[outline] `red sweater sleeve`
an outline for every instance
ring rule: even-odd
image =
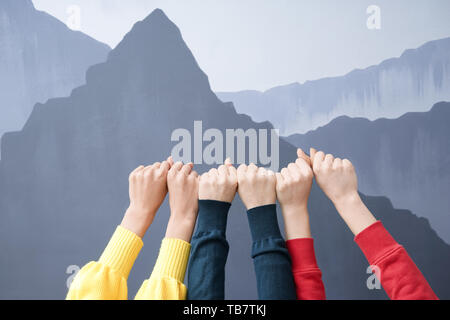
[[[355,241],[363,252],[371,266],[377,266],[379,269],[379,275],[381,284],[389,297],[394,300],[423,300],[438,299],[428,283],[405,249],[397,243],[385,228],[380,221],[377,221],[355,236]]]
[[[301,239],[296,239],[288,240],[286,244],[292,260],[292,270],[296,287],[297,299],[300,300],[325,300],[325,289],[322,280],[322,275],[317,263],[314,250],[313,239],[311,238],[303,238]]]

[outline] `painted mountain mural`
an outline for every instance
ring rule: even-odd
[[[288,135],[298,133],[304,133],[326,124],[338,116],[345,115],[352,117],[362,117],[372,120],[379,118],[396,118],[407,112],[416,111],[427,111],[430,106],[437,102],[450,100],[450,38],[446,38],[429,42],[418,48],[407,50],[398,58],[387,59],[378,65],[361,70],[355,70],[343,76],[309,81],[302,84],[297,83],[273,88],[264,92],[254,91],[246,91],[216,94],[223,101],[232,101],[238,112],[250,115],[254,120],[259,121],[270,119],[275,128],[280,128],[280,135]]]
[[[450,244],[450,146],[449,142],[450,130],[450,103],[446,102],[436,103],[429,112],[420,112],[408,113],[397,119],[379,119],[373,122],[363,118],[351,118],[344,116],[337,118],[327,125],[303,135],[299,134],[289,136],[286,140],[299,147],[308,148],[312,145],[338,156],[351,159],[355,166],[359,175],[359,188],[362,192],[374,195],[387,195],[396,207],[408,208],[418,215],[428,219],[432,227],[444,241]]]
[[[200,69],[177,28],[161,10],[155,10],[144,20],[135,24],[119,45],[110,53],[106,62],[92,67],[87,71],[86,84],[74,90],[70,97],[54,99],[36,106],[22,131],[6,134],[2,140],[0,168],[0,250],[4,256],[0,261],[0,298],[63,298],[67,292],[66,281],[70,276],[70,265],[81,265],[98,258],[128,205],[128,174],[135,166],[160,160],[170,154],[172,148],[171,133],[178,128],[192,129],[195,121],[203,121],[203,128],[216,128],[221,132],[235,128],[272,129],[270,122],[254,123],[249,116],[237,114],[232,104],[222,103],[211,90],[207,77]],[[323,272],[328,298],[386,299],[382,290],[369,290],[366,285],[368,264],[353,241],[353,237],[322,192],[314,186],[309,204],[318,259]],[[450,247],[437,236],[426,219],[420,218],[408,211],[394,209],[387,197],[362,197],[375,214],[407,249],[440,298],[450,298]],[[226,297],[236,299],[256,299],[256,283],[250,254],[251,242],[244,208],[237,196],[229,215],[227,236],[231,245],[226,270]],[[168,205],[164,203],[144,240],[145,245],[129,277],[129,298],[133,297],[142,281],[150,275],[168,219]],[[295,158],[295,147],[282,139],[279,144],[280,165],[284,166]],[[210,166],[197,164],[196,169],[201,173]]]
[[[71,31],[60,21],[44,12],[37,11],[34,7],[31,0],[0,0],[0,7],[0,139],[4,132],[20,130],[37,102],[44,102],[53,97],[68,96],[72,89],[84,83],[86,70],[89,66],[105,61],[110,48],[106,45],[99,42],[79,32]]]

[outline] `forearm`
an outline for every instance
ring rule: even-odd
[[[354,193],[335,201],[334,204],[337,210],[342,218],[348,226],[355,236],[371,225],[376,222],[376,219],[365,205],[357,192]]]
[[[192,249],[190,259],[188,278],[188,299],[197,300],[221,300],[225,298],[225,268],[229,247],[226,237],[226,228],[228,212],[231,204],[226,202],[210,200],[199,200],[199,208],[197,228],[192,240]]]
[[[302,205],[282,205],[283,216],[285,223],[286,244],[292,261],[292,271],[296,288],[297,295],[297,299],[302,300],[321,300],[325,299],[325,291],[322,279],[322,275],[317,263],[315,256],[313,242],[311,235],[308,210],[306,204]]]
[[[376,275],[380,277],[380,281],[383,287],[390,298],[396,300],[414,300],[437,299],[435,294],[421,272],[403,247],[397,243],[384,227],[380,221],[378,221],[362,231],[355,237],[355,241],[361,249],[372,267]]]
[[[149,279],[144,281],[135,298],[138,300],[185,300],[188,292],[183,282],[188,262],[190,250],[190,242],[196,219],[196,212],[182,212],[172,211],[167,227],[165,237],[162,242],[158,257],[151,275]]]
[[[292,271],[296,287],[297,297],[298,300],[325,300],[325,290],[322,278],[322,274],[317,263],[314,250],[314,242],[312,238],[298,238],[289,240],[286,243],[288,250],[292,260]]]
[[[186,299],[186,287],[183,283],[188,262],[190,248],[190,244],[180,239],[168,238],[164,238],[162,242],[158,257],[151,275],[149,279],[144,281],[135,298],[137,300],[182,300]]]
[[[380,273],[380,280],[386,292],[391,299],[435,299],[436,297],[426,280],[420,271],[409,256],[404,248],[396,242],[384,228],[380,222],[378,222],[362,201],[359,194],[356,193],[343,199],[335,202],[336,208],[343,219],[355,235],[355,240],[358,244],[372,266],[377,267]]]
[[[296,295],[289,254],[286,248],[285,242],[282,237],[279,228],[276,213],[276,206],[274,204],[253,208],[247,212],[253,241],[252,250],[252,256],[254,263],[259,299],[273,299],[277,300],[290,299],[296,299]]]
[[[284,223],[286,239],[287,240],[302,238],[311,238],[311,235],[308,210],[306,206],[285,206],[281,205],[281,207],[284,219]]]
[[[129,230],[119,226],[114,233],[102,254],[98,262],[90,262],[80,270],[72,283],[66,299],[73,300],[87,299],[91,300],[108,299],[106,300],[127,299],[127,279],[133,265],[143,245],[141,238]]]
[[[185,215],[175,213],[171,213],[166,230],[165,238],[173,238],[182,240],[189,243],[191,240],[192,234],[195,227],[196,219],[196,214],[192,213]]]
[[[130,206],[125,213],[120,226],[132,232],[142,239],[144,236],[152,221],[152,216],[153,218],[155,212],[147,213],[140,209],[134,208]]]

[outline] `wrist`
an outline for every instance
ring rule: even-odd
[[[276,199],[266,199],[268,200],[255,201],[251,201],[243,204],[245,204],[247,210],[251,210],[256,208],[271,205],[275,205],[276,203]]]
[[[215,201],[227,203],[232,203],[233,199],[229,199],[229,197],[225,197],[207,196],[199,196],[199,201]]]
[[[145,212],[135,210],[131,208],[128,208],[121,222],[120,226],[134,233],[141,238],[143,238],[152,221],[152,215],[144,213]]]
[[[285,232],[286,238],[287,240],[303,238],[311,238],[311,235],[308,210],[306,206],[299,206],[295,207],[282,207],[282,211],[284,220]]]
[[[277,205],[273,204],[266,205],[260,206],[247,210],[247,215],[251,232],[252,238],[254,242],[269,238],[282,238],[279,227],[277,217],[276,206]]]
[[[338,212],[345,211],[349,208],[353,207],[356,205],[360,204],[362,201],[357,191],[355,191],[335,199],[332,201]]]
[[[363,202],[358,193],[355,193],[339,202],[335,203],[336,208],[342,218],[348,226],[352,232],[356,235],[372,224],[376,222],[375,218]]]
[[[193,207],[193,209],[180,211],[181,210],[171,210],[169,221],[172,220],[173,222],[187,224],[191,223],[195,224],[197,218],[198,212],[198,208],[194,209]]]
[[[166,231],[165,238],[173,238],[182,240],[190,243],[196,221],[196,217],[188,215],[189,216],[181,216],[171,215],[169,219]]]
[[[214,230],[219,230],[225,232],[227,223],[228,212],[231,206],[231,203],[214,200],[199,200],[199,209],[197,221],[197,227],[196,232],[208,232]]]
[[[308,215],[307,203],[292,203],[288,204],[280,203],[280,206],[282,210],[283,216],[287,218],[295,218],[298,216],[303,216]]]

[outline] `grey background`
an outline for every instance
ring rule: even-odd
[[[162,160],[171,152],[170,133],[177,128],[192,128],[194,120],[202,120],[205,128],[219,128],[223,133],[226,128],[273,128],[269,122],[254,122],[249,116],[236,113],[233,104],[221,102],[211,89],[207,75],[201,70],[178,29],[161,10],[157,10],[142,21],[137,23],[116,48],[109,53],[107,61],[88,68],[85,84],[75,89],[69,97],[50,99],[47,103],[37,103],[22,131],[5,133],[1,141],[0,184],[0,250],[3,254],[0,263],[0,298],[62,299],[66,295],[67,266],[82,265],[98,258],[128,205],[128,174],[136,166]],[[307,135],[296,135],[280,141],[280,161],[282,167],[295,158],[296,145],[316,144],[340,155],[351,155],[365,181],[377,176],[376,157],[369,152],[370,145],[385,156],[398,150],[395,158],[383,167],[394,171],[403,170],[412,177],[416,173],[419,181],[427,176],[421,174],[423,162],[405,167],[402,157],[411,154],[413,159],[421,159],[414,146],[418,144],[438,144],[432,151],[425,150],[433,160],[430,173],[442,176],[441,186],[445,186],[448,160],[448,148],[444,148],[447,129],[449,103],[439,103],[429,113],[409,114],[397,119],[372,122],[362,119],[339,118],[320,130]],[[322,270],[328,299],[386,299],[383,290],[368,290],[366,284],[368,264],[353,241],[353,237],[323,193],[314,186],[310,200],[311,221],[319,264]],[[418,212],[393,207],[389,197],[400,195],[386,188],[380,190],[381,196],[363,196],[363,200],[401,244],[405,246],[440,298],[450,299],[449,279],[450,248],[433,229],[427,219],[418,217]],[[230,254],[227,264],[226,297],[237,299],[256,298],[256,288],[250,253],[251,243],[243,205],[237,197],[230,213],[227,235],[230,242]],[[150,275],[168,219],[168,206],[164,204],[144,240],[145,245],[132,271],[129,281],[129,298],[133,297],[143,280]],[[340,136],[350,143],[341,145],[331,142]],[[197,166],[199,172],[207,171],[208,166]],[[424,190],[413,191],[418,198]],[[442,223],[449,221],[444,215]]]
[[[119,43],[135,22],[143,19],[154,9],[161,8],[183,32],[184,37],[202,69],[211,77],[210,82],[214,91],[265,90],[281,85],[342,75],[356,68],[364,68],[377,64],[386,59],[400,56],[406,48],[416,48],[428,41],[450,36],[450,22],[448,18],[450,2],[446,0],[344,0],[340,1],[330,0],[303,1],[293,0],[184,0],[40,0],[32,0],[38,10],[45,10],[65,23],[68,19],[67,7],[77,5],[81,10],[81,31],[113,47]],[[381,10],[381,30],[369,30],[366,25],[369,15],[365,12],[370,5],[377,5]]]
[[[68,96],[72,89],[84,83],[87,68],[94,64],[105,61],[110,48],[106,45],[99,42],[80,32],[71,31],[63,23],[46,13],[35,10],[31,1],[21,0],[0,0],[0,133],[0,139],[4,132],[20,130],[28,118],[35,103],[39,102],[44,103],[51,97]]]

